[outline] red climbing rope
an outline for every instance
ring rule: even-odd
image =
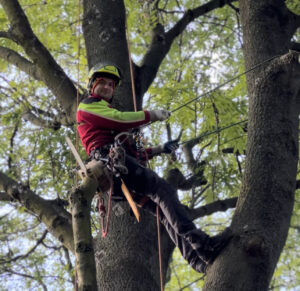
[[[109,177],[110,187],[108,200],[107,207],[107,212],[106,214],[106,209],[104,203],[104,199],[99,197],[98,200],[98,209],[101,222],[102,233],[102,237],[106,237],[108,233],[109,227],[110,218],[111,210],[111,205],[113,190],[113,172],[111,172]],[[113,169],[113,161],[111,161],[111,169]],[[106,218],[106,223],[105,220],[105,216]]]

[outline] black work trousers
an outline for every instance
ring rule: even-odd
[[[182,255],[194,269],[200,272],[204,272],[206,263],[201,260],[186,239],[188,233],[196,230],[195,225],[189,217],[185,207],[180,202],[174,187],[161,178],[153,171],[140,165],[136,159],[126,154],[125,164],[128,169],[128,174],[122,175],[121,176],[128,188],[139,194],[148,196],[151,200],[145,204],[144,208],[156,216],[156,205],[159,205],[160,219],[161,223],[163,224],[170,237],[179,249]]]
[[[178,235],[168,221],[162,212],[160,208],[159,211],[159,215],[160,221],[164,226],[169,235],[169,236],[176,246],[177,246],[183,257],[189,264],[192,267],[198,272],[203,273],[205,273],[206,266],[207,264],[199,257],[197,253],[183,236]],[[150,212],[152,215],[156,216],[156,205],[151,199],[150,201],[146,203],[143,207],[146,211]]]

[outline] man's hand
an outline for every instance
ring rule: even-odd
[[[150,115],[150,121],[154,122],[155,121],[162,121],[167,119],[171,114],[169,111],[165,110],[151,110],[153,111],[149,111]]]
[[[161,153],[166,153],[168,154],[173,153],[171,152],[179,148],[178,139],[175,140],[171,141],[165,143],[165,144],[152,147],[152,154],[153,156],[163,154]]]
[[[163,152],[169,154],[174,151],[178,149],[179,148],[178,139],[174,140],[167,142],[163,145]]]

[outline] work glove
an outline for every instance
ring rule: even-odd
[[[167,119],[171,114],[169,111],[165,110],[151,110],[153,111],[149,111],[150,115],[150,121],[154,122],[155,121],[162,121]]]
[[[178,149],[179,148],[178,139],[170,141],[169,141],[164,144],[163,147],[163,152],[169,154],[174,151]]]
[[[161,153],[165,153],[169,154],[173,151],[177,149],[178,149],[179,145],[178,143],[178,139],[171,141],[165,143],[165,144],[152,147],[152,155],[160,155]]]

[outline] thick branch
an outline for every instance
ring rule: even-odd
[[[0,31],[0,38],[8,38],[6,39],[14,40],[13,37],[13,36],[10,32],[4,31]]]
[[[78,284],[79,290],[97,290],[96,271],[95,258],[93,244],[93,240],[91,232],[91,219],[90,215],[91,211],[91,203],[98,186],[98,182],[95,180],[90,178],[86,178],[81,185],[72,192],[70,196],[70,201],[72,209],[72,223],[74,235],[74,239],[76,262],[76,268],[78,276]]]
[[[198,218],[206,216],[214,213],[220,211],[224,212],[231,208],[234,208],[236,205],[237,201],[237,197],[233,197],[235,198],[231,198],[223,200],[219,200],[201,207],[194,209],[189,210],[191,217],[194,220]]]
[[[153,34],[152,41],[150,47],[148,51],[144,57],[139,73],[140,94],[143,95],[147,90],[150,85],[155,77],[159,67],[169,50],[175,38],[183,32],[187,26],[189,24],[195,19],[207,13],[212,11],[217,8],[220,8],[229,3],[236,1],[237,0],[213,0],[192,10],[188,10],[180,20],[169,31],[165,33],[162,25],[158,24],[153,30]]]
[[[27,98],[23,96],[23,98],[27,101],[22,101],[22,103],[25,107],[27,110],[23,115],[24,119],[31,122],[36,125],[39,126],[56,130],[60,128],[62,124],[63,125],[68,126],[72,126],[73,124],[74,123],[69,123],[69,121],[65,113],[63,112],[56,114],[51,113],[53,112],[48,112],[41,109],[31,104],[25,99]],[[60,110],[56,108],[58,112]]]
[[[30,211],[37,215],[41,221],[45,224],[50,233],[52,234],[71,251],[74,252],[73,234],[71,222],[71,217],[69,213],[62,207],[58,208],[51,200],[46,200],[40,197],[33,192],[29,189],[24,187],[13,180],[4,174],[5,173],[0,172],[0,189],[6,192],[11,198],[18,201]]]
[[[51,120],[51,125],[52,123],[54,130],[57,126],[61,125],[68,126],[72,126],[73,124],[74,123],[70,123],[68,119],[66,114],[63,112],[57,113],[59,114],[54,114],[50,112],[47,112],[43,110],[32,105],[30,105],[30,107],[34,113],[32,114],[36,113],[40,115],[44,118],[50,118]],[[56,108],[58,112],[60,110]]]
[[[39,40],[33,32],[27,18],[17,0],[0,0],[0,2],[11,24],[11,33],[16,40],[21,45],[28,56],[40,71],[40,74],[43,81],[58,99],[60,103],[66,112],[71,114],[72,120],[75,120],[76,104],[74,101],[76,98],[76,88],[72,82],[59,65],[58,65],[49,52]]]
[[[183,152],[188,165],[189,169],[195,173],[195,175],[200,175],[201,172],[203,176],[203,170],[205,163],[205,161],[199,162],[197,158],[196,160],[194,157],[193,150],[193,148],[200,140],[197,139],[197,143],[194,138],[193,140],[190,141],[184,144],[182,147]],[[205,145],[201,150],[202,151],[208,146],[211,144],[209,143]]]
[[[227,154],[234,154],[239,156],[242,155],[246,155],[245,149],[241,154],[237,149],[236,152],[234,148],[224,148],[223,150],[222,148],[222,153]]]
[[[192,147],[195,145],[189,145],[191,144],[187,143],[182,148],[189,168],[193,174],[188,178],[185,177],[177,168],[169,170],[166,178],[169,183],[173,185],[176,189],[185,190],[189,190],[193,188],[194,187],[198,187],[207,183],[207,181],[203,175],[205,163],[204,161],[200,162],[199,162],[195,159],[193,154],[192,151]]]
[[[191,178],[186,179],[183,174],[179,171],[180,170],[176,168],[168,171],[167,175],[166,180],[177,189],[184,190],[186,191],[199,186],[204,185],[208,182],[207,181],[203,175],[203,171],[200,170],[190,177]]]
[[[17,67],[24,72],[39,81],[41,81],[41,77],[38,73],[35,65],[19,54],[13,50],[4,47],[0,47],[0,58],[5,60],[9,63]]]
[[[187,163],[189,167],[190,168],[192,168],[194,164],[195,166],[196,160],[195,161],[194,156],[192,152],[192,147],[193,149],[194,144],[190,144],[189,142],[187,143],[186,144],[182,146],[182,150],[183,150]]]
[[[23,116],[24,119],[31,122],[33,124],[40,127],[54,129],[54,130],[58,130],[61,126],[62,125],[58,122],[48,119],[46,120],[42,118],[37,116],[30,111],[27,111]]]
[[[172,42],[180,33],[184,32],[183,31],[187,26],[189,24],[195,19],[208,13],[218,8],[221,8],[227,4],[232,3],[230,2],[234,2],[237,0],[213,0],[209,2],[192,10],[188,10],[185,14],[167,34],[167,36]]]

